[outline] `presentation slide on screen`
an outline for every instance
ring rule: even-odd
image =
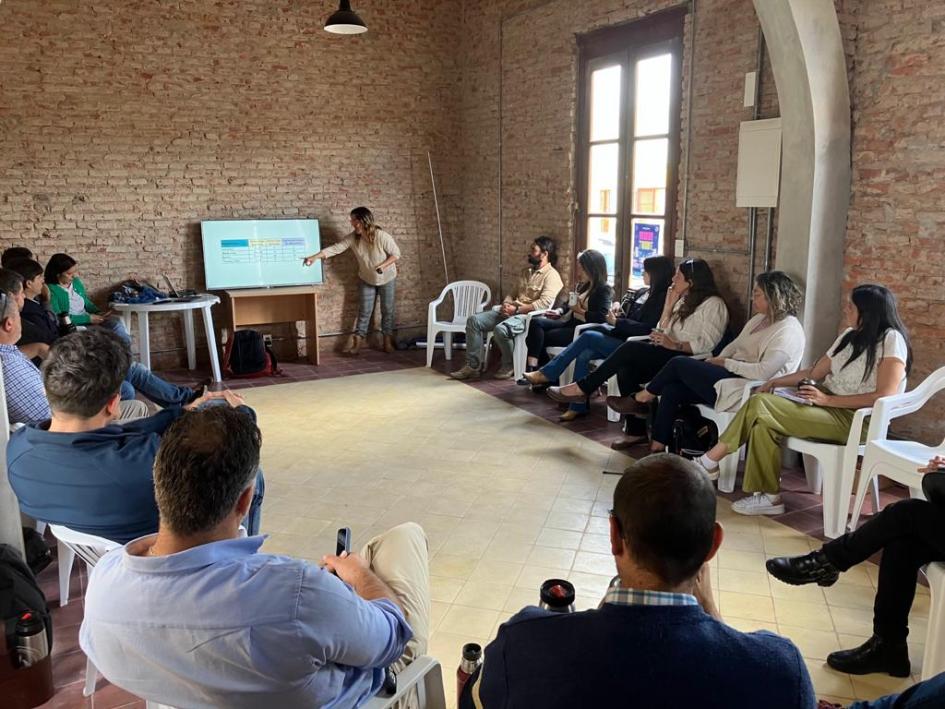
[[[313,219],[275,220],[235,220],[203,221],[201,227],[207,290],[318,284],[322,283],[322,263],[318,262],[309,268],[302,265],[303,258],[320,250],[319,222]]]

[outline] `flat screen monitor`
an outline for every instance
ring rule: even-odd
[[[268,287],[319,284],[323,281],[321,261],[310,267],[303,266],[303,258],[320,250],[319,222],[315,219],[268,219],[264,220],[214,220],[201,222],[201,228],[206,284],[208,290]]]

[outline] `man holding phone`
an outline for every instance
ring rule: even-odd
[[[89,580],[80,647],[111,682],[147,700],[175,706],[275,707],[360,706],[381,690],[388,666],[398,669],[425,651],[429,625],[429,582],[426,537],[418,524],[403,524],[371,540],[360,553],[344,552],[324,557],[324,568],[303,560],[259,552],[265,537],[240,537],[239,526],[253,498],[262,437],[253,419],[225,406],[193,411],[171,426],[163,437],[154,465],[154,488],[161,519],[158,534],[141,537],[101,558]],[[342,547],[351,538],[342,534]]]

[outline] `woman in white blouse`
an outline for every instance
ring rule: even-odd
[[[855,287],[845,308],[847,328],[813,367],[767,381],[758,391],[771,392],[777,387],[797,387],[804,379],[813,379],[816,385],[801,385],[795,394],[809,403],[801,404],[771,393],[760,393],[752,396],[720,438],[719,443],[698,460],[712,479],[718,478],[718,461],[747,442],[748,449],[743,490],[752,494],[732,504],[732,509],[738,513],[751,515],[784,513],[779,491],[781,461],[780,442],[785,435],[842,444],[847,440],[856,409],[872,406],[878,398],[895,394],[911,368],[912,357],[907,332],[898,313],[895,296],[883,286],[866,284]]]
[[[720,296],[710,266],[702,259],[686,259],[678,267],[665,300],[663,312],[658,327],[653,330],[648,341],[627,341],[616,350],[591,374],[567,386],[548,388],[548,395],[556,401],[571,403],[585,401],[612,376],[617,375],[621,393],[632,394],[639,390],[642,383],[649,381],[667,362],[676,357],[710,353],[720,342],[727,327],[729,318],[727,306]]]
[[[622,413],[645,415],[649,413],[650,402],[659,397],[652,433],[651,452],[663,451],[670,442],[674,420],[680,407],[687,404],[707,404],[721,410],[733,409],[740,402],[745,380],[766,380],[794,372],[801,362],[806,342],[804,331],[796,316],[802,297],[800,289],[787,274],[778,270],[757,275],[753,291],[752,306],[756,314],[746,324],[738,337],[725,347],[718,356],[705,360],[675,357],[634,397],[608,398],[608,405]],[[623,441],[624,447],[646,439],[643,435]]]

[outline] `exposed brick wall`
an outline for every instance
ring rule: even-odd
[[[366,0],[358,4],[371,29],[365,36],[338,38],[321,30],[331,5],[290,0],[187,0],[171,3],[120,0],[46,1],[0,4],[0,246],[26,244],[44,259],[59,250],[77,257],[84,280],[101,296],[131,271],[153,280],[161,272],[188,288],[204,286],[198,221],[210,218],[318,217],[324,243],[331,243],[348,231],[347,213],[354,205],[367,204],[404,249],[398,297],[398,323],[424,323],[427,304],[444,281],[425,151],[433,152],[446,234],[457,228],[457,97],[460,0],[408,4]],[[329,263],[321,308],[323,332],[350,331],[356,312],[356,267],[347,254]],[[158,364],[181,362],[183,341],[175,318],[153,318],[152,348],[173,353]]]
[[[563,254],[561,269],[566,281],[571,280],[575,227],[575,146],[578,56],[575,35],[638,18],[678,3],[664,0],[620,1],[616,0],[507,2],[495,1],[466,4],[464,23],[462,132],[464,229],[456,242],[457,266],[469,276],[496,285],[499,268],[498,220],[500,60],[502,81],[502,203],[504,244],[502,250],[503,290],[507,290],[523,264],[526,245],[538,232],[547,232],[559,239]],[[703,0],[699,5],[696,42],[692,150],[689,166],[689,215],[684,215],[682,201],[686,176],[690,22],[686,29],[681,113],[682,133],[677,233],[687,224],[687,253],[710,260],[738,315],[744,304],[747,281],[747,211],[734,206],[734,176],[737,157],[738,122],[751,118],[751,111],[742,107],[744,73],[755,68],[758,26],[750,0]],[[764,96],[772,115],[777,115],[776,95],[769,89]]]
[[[856,7],[855,58],[853,65],[852,97],[854,112],[853,159],[853,191],[847,232],[846,283],[879,282],[891,288],[899,297],[902,313],[912,335],[916,364],[910,381],[912,386],[945,362],[945,149],[945,108],[941,72],[945,59],[945,11],[940,4],[871,0]],[[901,431],[938,444],[945,434],[941,413],[942,400],[938,400],[920,416],[911,417]]]

